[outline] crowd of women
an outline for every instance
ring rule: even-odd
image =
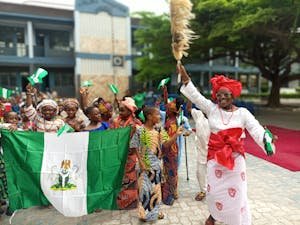
[[[26,88],[26,98],[24,102],[20,101],[17,105],[18,110],[12,108],[4,110],[2,129],[47,132],[56,132],[65,124],[71,126],[75,132],[91,132],[128,126],[132,127],[131,138],[122,186],[117,202],[120,209],[130,209],[137,208],[139,217],[142,221],[151,221],[165,217],[160,209],[161,204],[172,205],[179,196],[178,191],[178,167],[180,159],[181,135],[189,135],[191,131],[186,118],[182,117],[181,113],[183,101],[180,97],[169,101],[166,86],[162,87],[166,112],[160,111],[158,107],[144,106],[139,110],[130,95],[111,103],[99,97],[88,104],[89,95],[87,87],[80,90],[81,102],[74,98],[53,100],[39,95],[36,88],[28,84]],[[195,200],[201,200],[206,197],[210,215],[206,221],[205,225],[214,225],[216,220],[231,225],[251,225],[251,218],[247,200],[247,191],[245,157],[242,139],[244,138],[244,129],[247,129],[256,142],[264,149],[265,137],[265,130],[247,110],[233,105],[233,99],[239,96],[241,92],[241,83],[223,76],[216,76],[211,79],[212,87],[212,100],[207,99],[199,93],[192,83],[183,66],[178,66],[182,79],[181,92],[198,107],[198,114],[194,109],[190,110],[195,121],[198,140],[199,158],[198,175],[200,191]],[[7,183],[5,175],[5,166],[2,155],[0,153],[0,194],[1,204],[6,204],[7,192]],[[5,107],[5,100],[1,105]]]

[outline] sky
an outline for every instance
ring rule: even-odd
[[[149,11],[153,12],[157,14],[168,13],[169,9],[168,0],[115,0],[129,7],[131,13],[139,11]],[[59,6],[59,8],[73,9],[75,0],[0,0],[0,2],[17,3],[23,3],[32,5],[45,6],[50,6],[54,4]]]
[[[157,14],[161,14],[165,12],[168,13],[169,11],[169,6],[167,2],[167,0],[116,0],[121,3],[122,3],[130,8],[130,12],[143,11],[149,11],[154,12]]]

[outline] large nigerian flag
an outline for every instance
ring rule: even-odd
[[[59,136],[55,133],[23,132],[21,131],[14,132],[2,131],[2,143],[4,154],[8,184],[9,200],[11,210],[15,210],[35,206],[52,204],[60,213],[66,216],[80,216],[94,212],[95,209],[117,209],[116,199],[120,190],[122,181],[129,143],[130,127],[118,129],[96,132],[90,132],[68,133]]]

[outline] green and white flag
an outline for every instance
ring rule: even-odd
[[[166,85],[170,80],[169,76],[168,78],[162,79],[159,84],[158,86],[158,90],[160,90],[160,88]]]
[[[65,124],[65,125],[60,128],[57,133],[57,136],[59,136],[63,134],[64,133],[74,132],[75,131],[71,126],[66,123]]]
[[[50,203],[61,213],[65,216],[72,217],[82,216],[95,211],[95,209],[117,209],[117,197],[121,189],[129,143],[130,132],[131,128],[127,127],[125,128],[115,129],[104,131],[67,133],[59,137],[54,133],[29,132],[15,131],[17,132],[2,131],[2,145],[4,152],[4,156],[8,186],[10,209],[14,210],[36,206],[48,205]]]
[[[0,95],[1,97],[6,99],[10,97],[13,93],[11,92],[13,91],[5,88],[0,88]]]
[[[91,81],[85,81],[82,83],[82,87],[89,87],[93,86],[93,82]]]
[[[41,68],[38,68],[36,72],[26,79],[30,80],[29,81],[31,85],[34,85],[38,83],[42,83],[43,82],[42,79],[48,75],[48,72],[45,70]]]
[[[177,125],[180,126],[184,123],[184,118],[183,120],[184,115],[182,106],[181,105],[179,115],[177,119]]]
[[[118,94],[119,92],[118,88],[113,84],[109,84],[109,86],[110,90],[114,93],[112,94]]]

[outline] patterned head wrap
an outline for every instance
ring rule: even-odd
[[[73,98],[68,98],[66,99],[65,99],[63,103],[63,107],[72,106],[76,106],[74,107],[79,108],[80,105],[77,99]]]
[[[166,105],[166,109],[170,112],[172,112],[177,113],[178,111],[176,105],[176,100],[174,100],[170,102]]]
[[[113,108],[111,104],[107,102],[101,102],[98,107],[100,111],[100,114],[105,114],[109,112],[112,112],[113,110]]]
[[[105,102],[103,98],[102,97],[98,97],[96,98],[92,101],[92,105],[94,105],[98,106],[100,103]]]
[[[212,97],[215,101],[216,99],[216,94],[221,88],[225,88],[229,90],[234,98],[239,97],[241,93],[242,89],[242,85],[239,81],[225,77],[224,75],[215,75],[214,77],[210,79],[210,81],[212,85]]]
[[[136,107],[135,102],[133,98],[129,97],[125,97],[125,100],[121,101],[122,105],[123,103],[133,114],[137,109],[137,105]]]
[[[50,99],[45,99],[41,101],[37,106],[37,111],[40,111],[43,107],[48,106],[50,106],[56,109],[56,113],[58,113],[58,106],[56,102],[54,100]]]

